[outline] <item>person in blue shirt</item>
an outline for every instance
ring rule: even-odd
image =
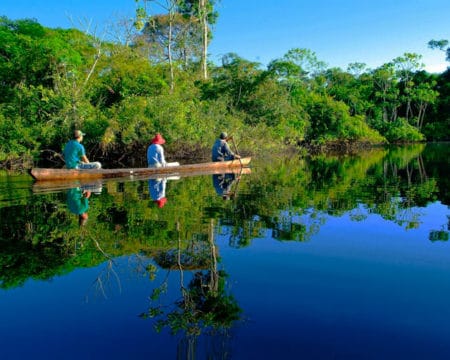
[[[147,150],[147,157],[148,167],[166,167],[166,162],[164,152],[162,145],[166,142],[164,138],[158,132],[152,140],[150,145]]]
[[[216,140],[212,148],[212,160],[213,162],[222,161],[226,161],[230,160],[239,159],[240,157],[239,155],[232,152],[227,142],[232,137],[228,137],[227,133],[223,131],[220,135],[219,139]]]
[[[65,146],[63,151],[64,157],[66,164],[66,168],[71,169],[101,169],[101,163],[97,162],[89,162],[88,157],[87,159],[85,148],[81,143],[85,134],[79,130],[75,130],[74,133],[73,139],[68,142]]]

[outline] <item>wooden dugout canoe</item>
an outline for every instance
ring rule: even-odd
[[[122,177],[135,176],[144,176],[161,175],[165,176],[172,175],[180,175],[192,172],[206,171],[219,173],[223,170],[248,166],[251,160],[251,156],[246,158],[236,159],[231,161],[215,162],[192,164],[154,168],[135,168],[113,169],[91,169],[87,170],[67,169],[33,168],[30,171],[31,176],[36,180],[41,181],[93,179],[101,179]]]
[[[182,178],[198,176],[202,176],[227,173],[233,173],[238,176],[251,174],[251,167],[228,167],[230,168],[220,169],[201,170],[182,173],[175,175],[168,174],[166,175],[157,174],[134,176],[116,177],[96,179],[86,179],[46,180],[36,181],[31,188],[34,193],[48,193],[59,192],[63,190],[79,187],[95,188],[100,189],[104,187],[109,182],[115,182],[142,181],[154,179],[178,180]]]

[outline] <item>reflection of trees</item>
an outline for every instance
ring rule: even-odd
[[[387,156],[373,174],[373,185],[376,190],[374,202],[368,206],[371,212],[379,214],[384,218],[407,228],[416,228],[419,226],[421,213],[417,207],[424,206],[431,201],[434,201],[437,188],[435,179],[428,177],[426,171],[421,153],[424,149],[424,145],[417,145],[415,146],[396,148],[390,151]]]
[[[447,215],[447,224],[441,226],[443,227],[439,230],[431,230],[429,233],[429,240],[433,242],[436,241],[447,241],[449,240],[450,228],[450,215]]]
[[[113,287],[113,284],[117,286],[120,292],[121,290],[121,282],[119,276],[114,268],[115,262],[113,258],[103,250],[97,239],[91,237],[90,239],[97,249],[104,257],[106,260],[105,266],[100,272],[95,279],[92,285],[95,294],[102,294],[103,298],[107,298],[107,292],[109,288]],[[88,299],[88,295],[86,295],[86,302]]]
[[[285,160],[276,167],[271,164],[266,168],[263,164],[252,173],[252,180],[248,185],[249,190],[242,205],[245,209],[245,215],[235,220],[242,225],[244,219],[252,219],[252,229],[272,229],[273,237],[282,240],[306,241],[324,224],[324,215],[340,216],[350,211],[350,218],[356,221],[362,220],[371,213],[375,213],[406,228],[415,228],[419,226],[421,213],[418,207],[426,205],[436,199],[437,188],[436,179],[430,176],[422,155],[425,145],[417,144],[410,146],[374,149],[351,157],[327,156],[316,156],[304,162],[298,159]],[[250,243],[238,243],[239,247]],[[231,213],[226,218],[234,219]]]
[[[315,208],[323,208],[327,213],[335,215],[350,211],[351,218],[358,221],[364,218],[369,213],[376,213],[387,219],[407,228],[415,228],[419,226],[421,213],[416,207],[425,206],[429,201],[434,201],[437,190],[435,179],[428,177],[424,162],[421,154],[424,149],[423,144],[392,148],[388,151],[380,150],[362,154],[363,156],[346,159],[320,158],[317,164],[317,159],[310,162],[312,170],[312,178],[321,180],[312,183],[320,189],[319,196],[312,194],[311,198],[318,199],[320,206],[315,201]],[[330,161],[339,163],[328,167]],[[321,195],[326,197],[326,201],[320,201]]]
[[[67,231],[70,227],[70,220],[68,215],[65,211],[60,209],[51,202],[39,198],[27,205],[21,205],[0,208],[0,216],[2,220],[2,228],[0,234],[0,288],[10,288],[23,285],[27,279],[31,278],[44,280],[66,271],[64,265],[76,250],[71,241],[66,242]]]
[[[304,159],[292,157],[256,165],[251,175],[242,176],[237,195],[233,200],[225,201],[215,195],[209,177],[187,178],[171,186],[171,202],[166,205],[163,212],[153,210],[145,182],[107,183],[106,190],[90,204],[90,220],[84,229],[78,228],[77,219],[68,212],[63,194],[45,194],[31,197],[26,205],[15,202],[1,204],[2,230],[0,234],[0,285],[8,288],[23,284],[28,278],[48,279],[55,275],[70,272],[73,268],[96,266],[106,260],[92,239],[96,240],[103,251],[112,257],[141,253],[148,255],[164,254],[167,262],[173,263],[177,253],[177,234],[181,233],[184,239],[196,239],[185,250],[204,241],[204,224],[205,219],[215,219],[217,232],[228,238],[229,245],[237,248],[250,245],[253,239],[271,234],[277,240],[307,241],[321,228],[329,215],[336,216],[349,213],[351,220],[360,221],[370,214],[377,214],[406,228],[415,228],[420,225],[421,207],[437,200],[448,203],[448,168],[443,161],[450,150],[448,145],[427,145],[425,153],[423,144],[387,149],[377,149],[350,157],[330,157],[320,156]],[[188,258],[195,264],[200,264],[195,254],[202,253],[193,247],[182,262],[184,270],[189,269]],[[429,239],[441,239],[446,237],[436,228]],[[208,186],[200,186],[203,180]],[[210,265],[204,262],[202,268]],[[9,192],[16,193],[12,187]]]
[[[450,168],[449,164],[450,154],[450,146],[446,143],[437,143],[433,144],[427,144],[426,150],[423,154],[423,161],[426,168],[428,177],[433,179],[437,182],[438,198],[445,205],[450,205],[450,193],[448,190],[450,187]],[[443,160],[446,159],[446,164],[443,165]]]
[[[308,241],[313,235],[318,233],[320,226],[324,224],[325,220],[323,216],[315,212],[314,209],[308,209],[303,212],[303,216],[299,217],[288,213],[284,213],[278,217],[273,217],[272,232],[272,237],[278,240],[287,241]]]
[[[196,349],[199,335],[205,334],[213,340],[220,338],[225,341],[228,337],[228,330],[240,317],[241,310],[233,296],[226,291],[226,273],[222,270],[218,270],[217,248],[214,242],[214,230],[213,221],[211,220],[208,235],[199,236],[192,240],[190,246],[183,247],[179,232],[177,249],[158,254],[155,258],[156,263],[169,271],[178,269],[179,275],[181,297],[170,306],[160,303],[160,297],[167,289],[167,277],[160,286],[155,289],[150,297],[151,303],[149,310],[140,317],[155,319],[155,330],[160,331],[167,326],[173,334],[183,333],[183,337],[179,344],[179,351],[183,355],[182,358],[195,359]],[[189,283],[185,285],[185,270],[193,271]],[[221,353],[225,355],[226,351],[222,349]],[[228,342],[221,341],[222,345]]]
[[[429,240],[434,242],[435,241],[448,241],[449,239],[449,232],[444,230],[434,230],[429,232]]]

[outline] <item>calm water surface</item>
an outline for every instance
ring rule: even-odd
[[[198,176],[161,181],[155,180],[113,181],[68,189],[48,189],[35,184],[26,176],[0,176],[0,213],[2,223],[0,241],[0,359],[255,359],[294,358],[317,359],[448,359],[450,355],[450,316],[449,171],[450,147],[447,143],[374,150],[354,156],[255,160],[250,174],[239,176]],[[88,214],[88,221],[80,226],[79,212]],[[81,197],[83,190],[92,192],[89,198]],[[154,201],[165,194],[166,201]]]

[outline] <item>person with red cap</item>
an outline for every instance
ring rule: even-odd
[[[166,166],[166,162],[164,152],[162,145],[166,142],[160,133],[158,132],[152,140],[150,145],[147,150],[147,157],[148,167],[162,167]]]

